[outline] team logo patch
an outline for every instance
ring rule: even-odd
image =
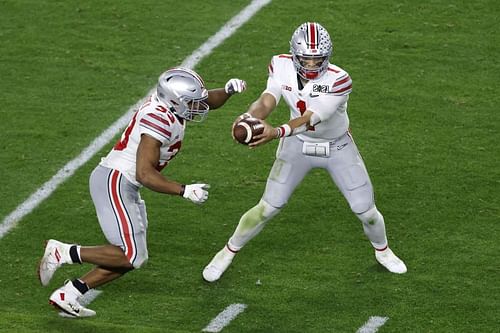
[[[292,88],[290,86],[286,85],[282,85],[282,90],[291,91],[292,91]]]

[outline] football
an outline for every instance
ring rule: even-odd
[[[262,133],[264,129],[264,125],[256,118],[250,117],[242,119],[236,123],[233,127],[232,132],[233,137],[238,143],[246,145],[255,141],[254,137]]]

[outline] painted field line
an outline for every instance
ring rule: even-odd
[[[245,310],[247,306],[246,304],[231,304],[224,310],[215,317],[201,332],[206,332],[215,333],[219,332],[233,320],[239,314]]]
[[[69,162],[61,169],[48,181],[33,193],[11,213],[5,217],[0,226],[0,239],[4,237],[7,233],[17,225],[19,221],[31,212],[42,202],[52,194],[57,188],[62,183],[70,177],[83,165],[87,162],[109,142],[122,131],[135,111],[154,90],[154,88],[149,91],[147,95],[129,108],[127,112],[108,128],[75,158]],[[271,0],[254,0],[238,14],[223,26],[216,34],[211,37],[188,57],[183,61],[182,66],[190,68],[194,68],[202,58],[208,55],[226,39],[232,35],[235,31],[245,23],[264,6],[271,2]]]
[[[390,318],[386,317],[373,316],[369,318],[369,319],[362,327],[358,329],[356,333],[373,333],[377,332],[379,328],[385,324],[385,322]]]
[[[85,307],[87,306],[99,296],[102,292],[101,290],[91,289],[90,289],[81,297],[79,301],[81,305]],[[66,318],[77,318],[66,313],[61,311],[60,313],[59,311],[59,316]]]

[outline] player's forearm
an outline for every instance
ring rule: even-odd
[[[272,111],[273,107],[267,105],[259,100],[258,100],[253,103],[250,106],[247,112],[249,114],[253,117],[260,119],[266,119]]]
[[[306,131],[309,125],[310,121],[310,114],[304,114],[303,116],[296,118],[292,119],[287,123],[275,128],[276,138],[280,138],[286,136],[296,135],[302,133]]]
[[[137,171],[136,178],[139,183],[153,191],[161,193],[176,195],[180,195],[183,189],[183,185],[174,181],[169,180],[163,176],[160,172],[155,169],[151,170]]]
[[[220,107],[225,104],[225,102],[229,99],[230,95],[229,94],[225,92],[224,88],[220,88],[216,89],[212,89],[208,91],[208,97],[207,102],[210,107],[211,110],[216,109]]]

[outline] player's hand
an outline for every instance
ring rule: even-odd
[[[263,125],[264,125],[264,129],[262,133],[259,135],[255,136],[256,141],[252,143],[249,144],[249,148],[254,148],[258,146],[262,145],[276,138],[276,129],[269,124],[265,121],[264,120],[260,120]]]
[[[191,184],[189,185],[185,185],[185,187],[183,197],[187,199],[196,204],[201,204],[205,202],[208,198],[208,193],[207,189],[211,186],[207,184]]]
[[[236,93],[241,93],[246,90],[246,82],[243,80],[235,78],[231,78],[225,85],[225,92],[230,96]]]

